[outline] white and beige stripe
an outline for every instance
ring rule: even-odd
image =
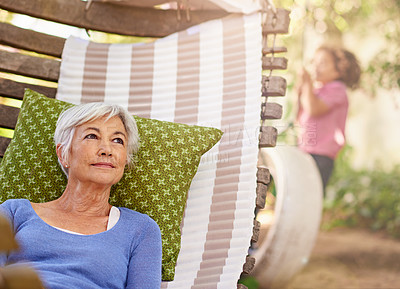
[[[140,116],[169,121],[217,127],[225,132],[219,144],[204,155],[189,192],[183,223],[181,249],[177,262],[175,280],[170,282],[163,282],[162,288],[235,288],[245,260],[252,233],[255,199],[261,84],[261,21],[259,13],[247,16],[236,16],[207,22],[151,43],[141,44],[98,44],[75,38],[68,38],[63,54],[57,99],[75,103],[98,101],[117,103],[127,107],[129,111]]]

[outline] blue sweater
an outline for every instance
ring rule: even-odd
[[[9,200],[0,205],[0,210],[10,221],[21,249],[8,255],[0,254],[0,266],[16,264],[27,264],[32,266],[36,269],[46,288],[51,289],[103,289],[124,288],[159,289],[161,282],[161,237],[158,225],[149,216],[124,208],[119,208],[121,213],[120,218],[116,225],[108,231],[91,235],[76,235],[61,231],[45,223],[34,211],[29,201],[25,199]]]

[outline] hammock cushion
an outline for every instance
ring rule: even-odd
[[[180,249],[180,226],[182,219],[188,191],[192,180],[195,174],[202,155],[218,142],[222,134],[220,130],[213,128],[193,126],[143,118],[135,117],[137,123],[141,141],[141,146],[138,153],[134,168],[130,170],[126,170],[120,182],[112,187],[110,201],[112,205],[126,207],[147,214],[158,223],[162,234],[163,248],[163,280],[173,280],[176,260]],[[53,200],[61,195],[66,185],[67,180],[58,163],[53,139],[56,121],[60,112],[73,104],[49,98],[27,89],[18,120],[14,137],[7,150],[0,168],[0,203],[11,198],[26,198],[34,202],[44,202]]]
[[[252,235],[256,194],[256,174],[257,168],[262,76],[262,45],[261,15],[256,13],[248,16],[237,15],[207,22],[149,43],[135,44],[106,44],[87,41],[72,37],[67,39],[63,52],[56,98],[73,103],[100,101],[123,105],[133,114],[160,120],[197,125],[216,127],[224,132],[220,142],[204,155],[190,187],[182,225],[181,248],[178,258],[173,282],[162,282],[162,288],[202,289],[207,288],[236,288],[238,279],[243,269]]]

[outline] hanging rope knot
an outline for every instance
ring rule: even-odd
[[[188,22],[192,21],[191,20],[190,11],[190,7],[189,0],[178,0],[176,1],[177,5],[177,20],[180,22],[182,20],[181,11],[185,10],[186,20]]]
[[[92,4],[93,0],[87,0],[86,7],[85,6],[85,11],[88,11],[90,8]]]

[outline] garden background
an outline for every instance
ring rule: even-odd
[[[366,227],[372,230],[383,230],[394,237],[400,238],[400,63],[400,0],[330,0],[326,1],[318,0],[277,0],[275,5],[291,10],[290,33],[280,39],[288,49],[287,56],[289,60],[288,70],[283,73],[288,82],[288,92],[286,97],[281,99],[285,115],[283,120],[273,122],[280,132],[280,145],[295,145],[296,130],[295,117],[295,101],[296,97],[294,89],[297,73],[302,66],[308,67],[316,47],[324,43],[340,45],[353,52],[358,58],[363,70],[360,88],[349,92],[350,105],[346,130],[347,145],[342,151],[337,162],[333,176],[327,189],[327,197],[325,201],[325,228],[340,225]]]

